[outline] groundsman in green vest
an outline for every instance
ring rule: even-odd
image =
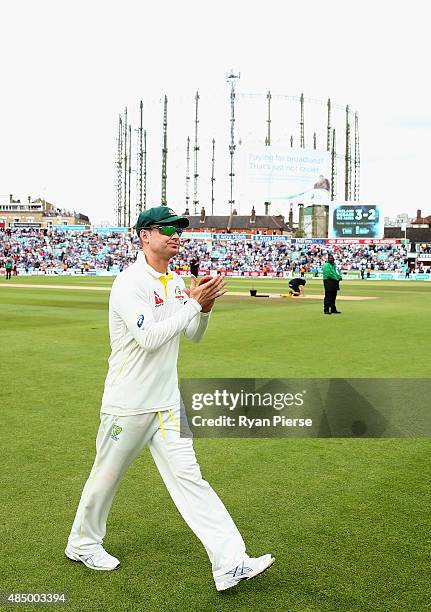
[[[334,256],[329,253],[328,258],[323,267],[323,280],[325,292],[324,303],[324,314],[341,314],[336,307],[336,299],[339,288],[339,283],[343,278],[336,268]]]

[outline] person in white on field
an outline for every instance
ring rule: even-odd
[[[96,459],[82,493],[65,552],[69,558],[95,570],[113,570],[120,566],[119,560],[105,551],[103,545],[108,515],[118,486],[130,463],[148,446],[163,480],[180,513],[204,546],[211,562],[216,589],[222,591],[261,573],[273,563],[274,558],[269,554],[256,558],[248,557],[242,537],[224,505],[211,487],[202,477],[191,439],[179,436],[180,396],[177,377],[177,362],[180,334],[195,342],[201,341],[207,327],[215,300],[225,293],[224,278],[218,275],[199,287],[194,276],[191,281],[190,296],[186,293],[183,279],[169,268],[169,260],[178,253],[181,232],[189,223],[188,218],[179,216],[168,206],[158,206],[142,212],[135,227],[142,247],[135,262],[117,277],[113,284],[109,304],[109,321],[111,352],[102,403],[100,425],[96,441]]]

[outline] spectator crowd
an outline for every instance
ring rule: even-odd
[[[307,244],[278,241],[224,240],[204,241],[206,240],[182,240],[179,252],[171,264],[179,271],[189,272],[192,259],[197,260],[201,271],[217,270],[245,275],[251,272],[279,276],[312,274],[318,277],[329,252],[333,253],[338,268],[344,273],[359,272],[363,278],[372,271],[405,272],[407,267],[407,246],[400,244],[351,245]],[[42,273],[84,273],[89,270],[119,272],[134,261],[139,244],[137,237],[119,233],[97,234],[90,232],[63,232],[59,231],[15,228],[0,231],[0,268],[4,270],[7,261],[12,262],[13,274],[37,272]],[[415,272],[431,272],[430,267],[419,264]]]
[[[373,271],[403,272],[407,265],[407,251],[405,246],[400,244],[382,245],[341,245],[305,244],[271,241],[212,241],[211,248],[201,241],[191,240],[182,244],[178,255],[174,261],[180,270],[187,270],[189,261],[194,258],[199,261],[201,270],[219,269],[223,271],[232,271],[242,274],[253,272],[282,276],[286,273],[300,274],[311,273],[317,277],[320,273],[329,253],[333,253],[338,268],[344,272],[357,272],[366,274]]]
[[[7,259],[11,259],[18,272],[23,271],[28,272],[37,271],[46,272],[54,270],[66,272],[71,269],[78,270],[84,272],[90,269],[103,270],[122,269],[134,261],[136,254],[136,249],[128,236],[119,233],[102,235],[92,233],[58,232],[54,230],[44,230],[10,229],[0,232],[0,268],[4,267]]]

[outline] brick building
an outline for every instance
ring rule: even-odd
[[[88,229],[90,228],[90,220],[86,215],[61,209],[41,198],[33,199],[29,196],[24,200],[17,198],[10,194],[8,199],[0,199],[0,228],[11,228],[15,227],[47,229],[54,228],[58,225],[81,225]]]
[[[231,215],[207,215],[203,207],[200,215],[190,215],[187,209],[184,214],[189,220],[190,224],[188,230],[192,232],[231,233],[241,233],[271,235],[287,234],[291,233],[290,228],[286,225],[284,216],[280,215],[256,215],[254,207],[253,207],[250,215],[238,215],[235,210]]]

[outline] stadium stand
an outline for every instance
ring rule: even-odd
[[[402,244],[337,245],[281,242],[276,240],[269,242],[254,240],[216,240],[210,241],[190,239],[182,241],[178,255],[173,261],[174,268],[183,273],[189,272],[191,258],[198,259],[200,271],[217,270],[244,275],[251,273],[274,276],[286,276],[294,274],[311,274],[318,277],[329,252],[333,252],[338,266],[344,273],[378,271],[401,272],[407,268],[408,255],[406,246]],[[92,271],[104,271],[108,273],[116,273],[134,261],[138,247],[137,237],[119,233],[99,234],[88,232],[65,232],[49,230],[14,228],[0,231],[0,269],[4,269],[7,259],[12,259],[17,273],[57,273],[88,273]],[[431,262],[417,260],[413,272],[431,273]],[[429,249],[429,245],[423,245],[424,251]]]

